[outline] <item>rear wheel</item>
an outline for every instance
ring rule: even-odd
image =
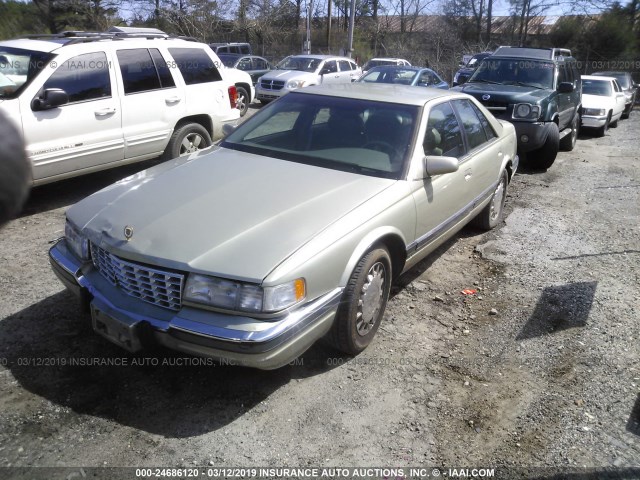
[[[580,116],[578,112],[576,112],[570,126],[571,132],[563,138],[560,142],[560,148],[564,151],[572,151],[575,147],[579,130],[580,122]]]
[[[508,176],[507,171],[503,170],[497,186],[488,205],[472,220],[472,224],[477,227],[486,230],[490,230],[494,228],[498,225],[502,218],[507,193],[508,183]]]
[[[163,155],[163,159],[167,160],[181,156],[190,154],[199,150],[209,147],[212,143],[210,135],[202,125],[195,123],[189,123],[177,126],[171,137]]]
[[[248,110],[250,101],[248,91],[244,88],[236,85],[237,95],[237,99],[236,103],[237,107],[240,112],[241,117],[245,116]]]
[[[548,127],[548,133],[547,138],[543,146],[532,154],[531,156],[536,158],[533,164],[534,168],[545,169],[551,168],[556,158],[559,148],[559,132],[558,125],[554,123],[550,123]]]
[[[384,246],[376,246],[360,259],[351,276],[344,293],[343,300],[336,316],[331,334],[331,342],[336,349],[351,355],[356,355],[365,349],[371,342],[380,325],[389,296],[392,276],[390,255]]]

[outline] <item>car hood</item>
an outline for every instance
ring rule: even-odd
[[[313,72],[306,72],[295,70],[275,70],[270,72],[262,77],[263,79],[288,81],[299,78],[317,77],[317,74]]]
[[[472,95],[479,99],[484,95],[490,95],[489,101],[502,102],[511,104],[522,103],[530,103],[535,104],[549,96],[552,90],[547,89],[539,89],[531,87],[515,85],[507,85],[501,84],[497,85],[484,83],[466,83],[458,89],[463,92]]]
[[[598,95],[582,94],[582,108],[596,108],[607,109],[612,107],[615,103],[614,98]]]
[[[213,151],[186,159],[178,159],[131,176],[86,198],[68,210],[67,217],[94,243],[124,258],[174,269],[199,272],[240,280],[260,282],[280,263],[320,232],[359,205],[391,186],[395,181],[301,164],[214,147]],[[125,227],[131,227],[133,234],[128,242],[124,235]]]

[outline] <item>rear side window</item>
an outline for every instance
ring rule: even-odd
[[[474,103],[470,102],[471,106],[478,117],[484,129],[487,139],[490,140],[497,137],[497,135],[494,130],[490,123],[486,117]]]
[[[198,84],[218,81],[222,80],[220,73],[212,60],[203,49],[189,48],[170,48],[169,51],[175,60],[175,64],[181,73],[187,85]]]
[[[458,113],[467,137],[469,151],[487,142],[487,136],[478,116],[474,110],[469,100],[454,100],[453,103]]]
[[[337,63],[339,64],[340,71],[348,71],[353,70],[352,66],[350,62],[346,60],[341,60]]]
[[[43,88],[61,88],[69,95],[69,103],[88,101],[103,98],[111,97],[111,85],[109,73],[109,63],[104,52],[97,52],[75,56],[63,63],[44,84]]]
[[[175,82],[166,61],[162,56],[158,49],[149,49],[152,58],[158,74],[162,88],[175,87]]]
[[[146,49],[129,49],[117,51],[117,55],[123,80],[125,94],[130,94],[159,89],[165,87],[170,87],[175,86],[169,70],[157,49],[150,51]]]

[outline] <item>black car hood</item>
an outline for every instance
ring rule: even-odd
[[[467,83],[457,89],[471,95],[483,101],[499,102],[511,104],[524,103],[536,104],[553,94],[553,90],[547,89],[539,89],[534,87],[515,85],[480,83]],[[489,98],[483,98],[488,94]]]

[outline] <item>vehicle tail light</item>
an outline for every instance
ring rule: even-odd
[[[236,87],[233,85],[228,88],[229,99],[231,108],[233,109],[237,108],[237,91]]]

